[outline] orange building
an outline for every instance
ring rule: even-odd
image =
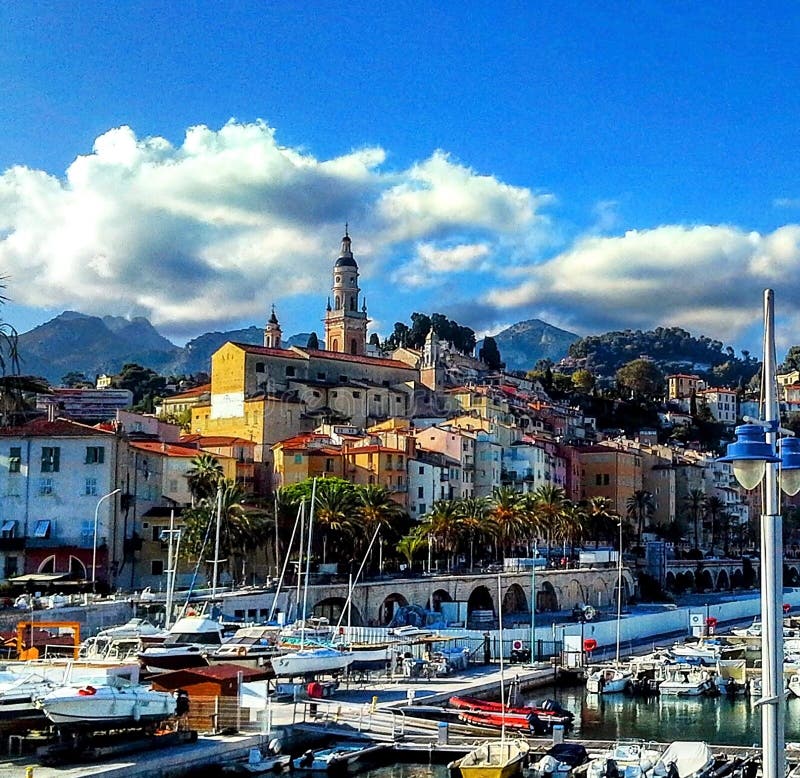
[[[636,452],[619,450],[603,446],[590,446],[578,449],[581,472],[581,499],[589,499],[593,497],[604,497],[610,501],[614,511],[621,516],[626,516],[627,500],[634,492],[643,488],[642,456]]]

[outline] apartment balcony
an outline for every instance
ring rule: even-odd
[[[404,493],[408,491],[408,487],[406,484],[398,485],[393,485],[387,486],[387,490],[391,493]]]

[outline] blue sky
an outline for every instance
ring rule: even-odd
[[[24,331],[67,308],[93,314],[145,315],[177,343],[207,330],[263,323],[274,301],[285,332],[318,330],[344,223],[348,220],[371,317],[382,333],[415,310],[445,312],[483,333],[534,316],[582,334],[614,328],[676,325],[758,352],[762,287],[775,287],[781,348],[797,341],[800,250],[800,69],[797,65],[800,17],[789,3],[539,3],[209,2],[41,3],[0,4],[0,273],[7,276],[5,319]]]

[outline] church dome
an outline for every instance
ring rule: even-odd
[[[334,267],[352,267],[357,268],[357,264],[355,260],[352,255],[343,255],[338,258],[335,263]]]

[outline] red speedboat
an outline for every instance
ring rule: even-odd
[[[535,733],[541,731],[541,722],[537,722],[535,715],[531,713],[527,715],[516,713],[497,711],[460,710],[459,719],[463,722],[477,726],[500,728],[504,727],[508,729]]]
[[[530,717],[532,713],[540,720],[551,724],[563,724],[571,722],[574,717],[572,712],[564,708],[556,700],[546,699],[529,706],[504,706],[499,702],[483,700],[470,696],[463,695],[450,697],[450,706],[462,710],[480,713],[502,714],[504,709],[507,719],[509,714],[525,717]]]

